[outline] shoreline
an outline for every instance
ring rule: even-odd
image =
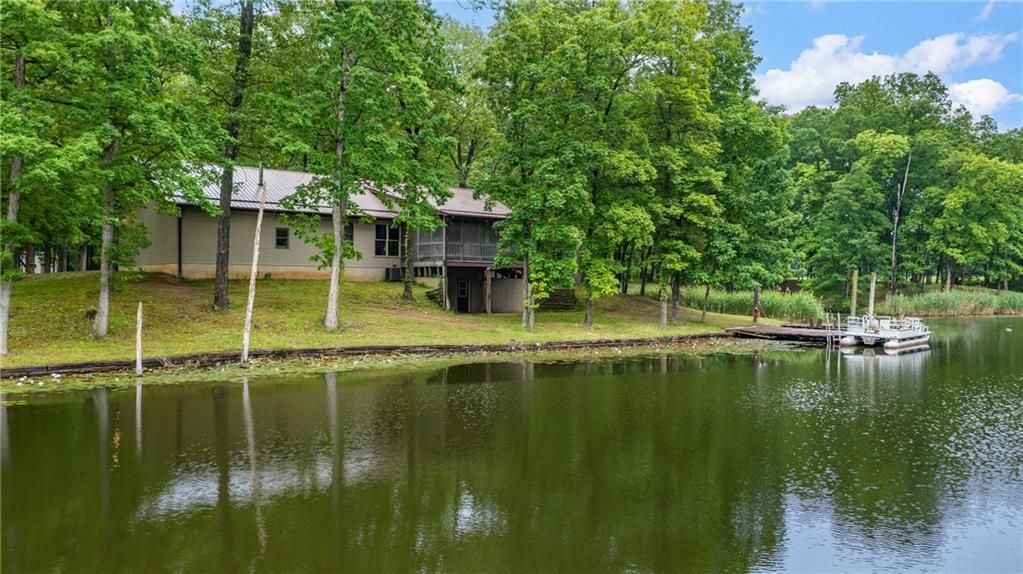
[[[730,354],[743,354],[767,349],[792,350],[801,346],[777,341],[746,339],[719,334],[667,338],[675,341],[650,341],[630,344],[544,348],[533,345],[471,352],[395,353],[296,356],[289,358],[257,357],[244,368],[233,362],[199,368],[192,365],[169,366],[136,378],[133,372],[115,371],[61,375],[42,374],[20,379],[4,378],[0,383],[3,396],[44,396],[95,388],[129,388],[138,385],[174,385],[195,383],[240,381],[250,377],[306,376],[334,372],[340,373],[407,368],[434,368],[491,361],[526,360],[541,362],[571,361],[592,358],[626,357],[647,355],[651,353],[668,352],[693,355]]]
[[[492,353],[526,351],[534,352],[598,348],[673,345],[693,340],[716,338],[730,338],[732,334],[722,331],[660,337],[553,341],[537,343],[514,341],[504,344],[445,344],[423,345],[379,345],[313,348],[295,348],[252,350],[249,354],[252,359],[286,360],[305,357],[312,358],[388,355],[420,355]],[[8,380],[23,377],[37,377],[55,374],[64,375],[77,375],[132,371],[137,363],[134,359],[21,366],[2,369],[0,380]],[[215,352],[144,358],[142,364],[144,372],[170,368],[187,368],[202,369],[240,363],[241,351],[221,351]]]

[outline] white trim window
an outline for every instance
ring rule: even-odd
[[[376,256],[390,256],[397,257],[400,253],[400,229],[388,223],[376,223],[375,228],[375,243],[374,252]]]

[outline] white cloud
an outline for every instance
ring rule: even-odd
[[[994,62],[1001,58],[1007,45],[1019,41],[1019,31],[1008,34],[988,34],[967,36],[961,33],[944,35],[922,41],[903,54],[866,53],[861,50],[864,36],[850,37],[840,34],[825,35],[815,39],[811,48],[804,50],[788,69],[772,69],[757,77],[757,85],[763,98],[773,104],[780,104],[794,112],[810,105],[831,105],[834,87],[841,82],[858,83],[876,75],[881,76],[901,72],[948,74],[978,65]]]
[[[1000,83],[991,79],[984,78],[952,84],[949,89],[950,95],[954,105],[964,105],[974,116],[989,115],[1011,103],[1023,101],[1023,95],[1012,93]]]
[[[742,17],[748,17],[754,15],[765,15],[769,12],[766,7],[763,3],[751,3],[747,4],[744,4],[742,8]]]
[[[989,0],[975,19],[979,21],[987,20],[991,15],[993,11],[996,0]]]

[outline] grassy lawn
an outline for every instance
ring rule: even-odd
[[[258,281],[252,341],[253,349],[328,347],[381,344],[472,344],[614,338],[650,337],[720,331],[724,327],[749,323],[748,317],[708,313],[708,323],[699,323],[699,311],[684,308],[682,325],[663,330],[658,327],[658,302],[628,295],[600,299],[595,306],[595,329],[587,330],[582,324],[582,311],[538,312],[535,332],[523,331],[519,315],[459,315],[443,310],[425,298],[426,288],[417,287],[415,303],[402,302],[400,283],[344,283],[341,292],[341,330],[329,333],[321,327],[328,282],[320,280],[266,280]],[[134,317],[139,300],[144,306],[143,350],[146,358],[240,349],[247,281],[232,281],[229,288],[233,307],[223,312],[212,311],[213,280],[182,282],[166,275],[148,274],[136,281],[117,281],[111,300],[110,335],[101,341],[89,338],[90,321],[86,318],[87,311],[95,309],[99,286],[96,272],[31,276],[15,283],[12,294],[9,352],[2,365],[15,366],[134,358]]]

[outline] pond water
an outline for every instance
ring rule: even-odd
[[[283,379],[94,391],[13,402],[2,409],[2,571],[14,572],[289,571],[681,571],[874,570],[1023,571],[1023,319],[929,320],[935,332],[930,350],[896,356],[800,349],[699,357],[669,354],[565,363],[506,362]]]

